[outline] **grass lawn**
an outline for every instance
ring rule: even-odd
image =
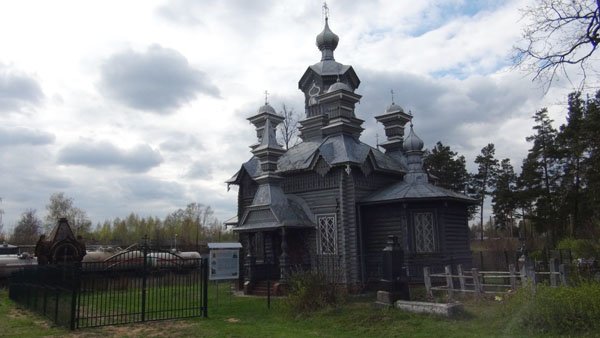
[[[282,298],[272,299],[271,309],[267,308],[267,298],[241,297],[229,295],[227,284],[221,284],[218,295],[214,286],[210,288],[209,307],[209,318],[150,322],[70,331],[53,325],[45,319],[20,309],[8,299],[6,289],[0,291],[0,336],[7,337],[535,337],[516,328],[513,319],[518,313],[506,316],[500,303],[491,301],[466,301],[466,312],[461,318],[449,319],[427,315],[420,315],[405,313],[395,309],[378,309],[373,307],[374,295],[355,297],[339,309],[324,309],[309,316],[296,316],[286,311]]]

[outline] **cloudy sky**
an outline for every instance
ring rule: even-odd
[[[249,1],[245,0],[41,1],[0,1],[0,188],[5,228],[11,229],[25,209],[36,208],[40,217],[45,216],[45,207],[51,193],[62,192],[75,200],[75,205],[86,211],[94,224],[133,212],[161,217],[193,201],[211,205],[221,221],[236,214],[236,189],[228,192],[224,183],[251,155],[248,146],[256,140],[253,128],[246,120],[263,103],[263,91],[270,91],[270,102],[278,111],[283,103],[303,112],[303,97],[296,85],[307,66],[321,60],[314,39],[324,26],[320,0]],[[373,145],[383,132],[372,117],[381,113],[390,102],[390,89],[394,89],[397,104],[413,111],[416,131],[430,148],[439,139],[472,161],[481,148],[491,141],[496,144],[498,158],[510,157],[517,168],[529,147],[524,138],[531,133],[531,115],[539,108],[549,106],[556,121],[564,121],[564,97],[571,87],[561,82],[547,94],[525,74],[510,68],[511,47],[518,42],[523,23],[519,9],[528,5],[527,0],[330,1],[330,28],[340,36],[335,60],[353,66],[362,81],[357,93],[364,95],[356,114],[366,121],[362,141]]]

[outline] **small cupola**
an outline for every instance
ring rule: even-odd
[[[413,124],[411,122],[410,127],[410,131],[408,135],[405,139],[403,143],[404,151],[407,153],[411,152],[422,151],[424,144],[424,143],[415,133],[413,128]]]
[[[322,53],[322,61],[329,60],[334,60],[333,53],[337,46],[339,41],[339,36],[332,32],[328,25],[328,17],[325,17],[325,26],[322,32],[316,36],[316,44],[318,48]]]
[[[403,108],[394,102],[394,93],[392,89],[391,93],[392,95],[392,103],[387,107],[382,115],[375,116],[375,119],[379,122],[383,124],[387,140],[383,143],[379,145],[384,148],[388,154],[401,153],[403,149],[404,133],[404,129],[407,122],[411,119],[410,115],[405,113]]]

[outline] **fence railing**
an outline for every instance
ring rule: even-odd
[[[433,298],[433,291],[442,291],[448,294],[448,299],[453,299],[455,293],[471,293],[477,296],[481,296],[485,294],[504,294],[514,290],[525,285],[530,285],[534,293],[537,285],[542,278],[547,277],[551,286],[566,285],[566,280],[565,265],[561,264],[556,268],[556,262],[553,258],[549,265],[551,271],[537,271],[526,266],[518,272],[513,264],[509,264],[509,271],[480,271],[476,268],[473,268],[469,271],[464,271],[461,264],[457,266],[457,273],[453,273],[451,266],[446,266],[444,273],[431,273],[429,266],[423,268],[424,282],[428,298]]]
[[[167,319],[207,316],[208,261],[202,258],[184,259],[172,253],[151,251],[143,246],[141,250],[124,252],[106,261],[96,262],[38,266],[27,267],[13,274],[9,282],[9,295],[12,300],[21,305],[48,318],[57,324],[71,329]]]

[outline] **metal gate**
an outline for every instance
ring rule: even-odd
[[[60,325],[68,326],[72,329],[148,321],[207,316],[208,263],[206,259],[198,258],[185,258],[176,253],[167,251],[151,250],[147,245],[143,245],[137,250],[130,250],[121,252],[104,261],[32,267],[16,273],[11,279],[9,292],[12,300],[46,316]]]

